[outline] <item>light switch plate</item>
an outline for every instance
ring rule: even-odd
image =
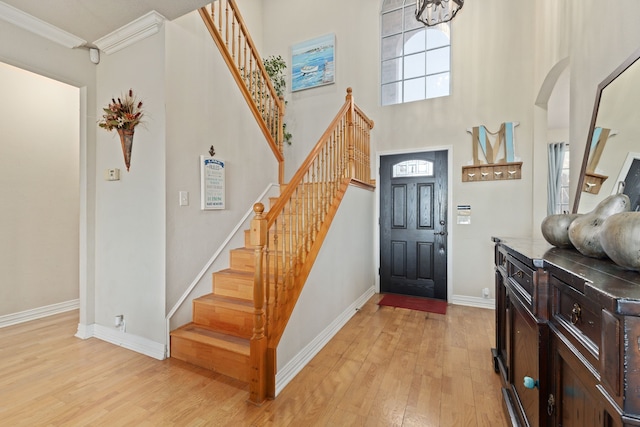
[[[179,194],[179,206],[188,206],[189,204],[189,192],[185,191],[180,191]]]

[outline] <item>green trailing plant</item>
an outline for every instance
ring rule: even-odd
[[[279,54],[278,56],[270,56],[263,60],[264,66],[270,78],[276,92],[279,97],[284,97],[284,92],[286,88],[286,81],[284,76],[284,72],[287,67],[285,62]]]
[[[239,70],[246,86],[249,90],[252,98],[259,107],[261,113],[265,121],[269,120],[269,116],[274,113],[263,106],[269,103],[266,101],[271,97],[259,70],[248,71],[243,66]],[[271,56],[263,60],[264,67],[278,97],[283,99],[286,86],[286,80],[284,74],[287,65],[281,56]],[[286,123],[283,123],[283,140],[290,146],[292,142],[292,134],[286,130]],[[288,101],[284,101],[285,105]]]
[[[263,59],[263,64],[265,68],[278,97],[283,98],[286,87],[285,71],[287,67],[286,63],[280,55],[276,56],[273,55]],[[292,134],[288,132],[286,123],[283,123],[283,140],[290,146],[292,142]],[[284,101],[286,106],[287,102],[288,101]]]

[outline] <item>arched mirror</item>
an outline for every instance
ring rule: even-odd
[[[608,196],[618,192],[618,181],[626,181],[624,192],[630,196],[632,211],[640,206],[640,60],[640,51],[639,49],[614,71],[598,86],[592,119],[590,125],[587,142],[573,208],[573,213],[588,213],[601,201]]]

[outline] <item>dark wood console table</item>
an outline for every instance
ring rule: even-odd
[[[516,238],[493,238],[495,245],[496,348],[492,349],[495,370],[501,375],[505,411],[513,426],[640,426],[640,273],[624,270],[610,261],[585,257],[575,250],[554,248],[543,240]]]

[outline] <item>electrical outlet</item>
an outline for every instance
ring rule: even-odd
[[[482,294],[483,298],[489,298],[489,292],[490,294],[489,288],[485,288],[482,290]]]
[[[115,327],[120,327],[123,325],[124,321],[124,315],[116,315],[115,318],[114,323]]]
[[[105,170],[104,179],[107,181],[116,181],[120,180],[120,169],[116,168],[111,168],[113,169],[107,169]]]

